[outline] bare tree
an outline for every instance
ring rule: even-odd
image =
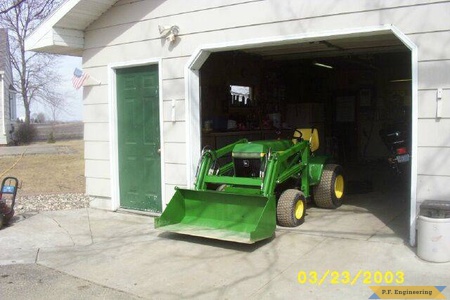
[[[66,113],[64,114],[70,115],[70,104],[68,101],[69,97],[71,99],[70,92],[66,92],[63,96],[55,96],[48,98],[45,105],[49,109],[50,113],[51,123],[51,131],[48,138],[48,142],[51,143],[55,142],[55,127],[58,119],[61,113]]]
[[[50,117],[53,124],[55,124],[57,121],[61,113],[66,113],[64,114],[70,115],[70,103],[66,100],[70,98],[71,97],[66,93],[65,95],[61,95],[49,97],[46,102],[45,106],[49,109],[50,113]]]
[[[17,1],[14,1],[14,2],[9,5],[11,6],[5,5],[5,6],[0,12],[0,14],[4,14],[9,12],[9,11],[13,9],[17,6],[21,4],[21,3],[25,1],[26,0],[21,0]]]
[[[46,117],[44,113],[43,112],[39,112],[36,117],[35,120],[38,123],[45,123],[46,121]]]
[[[11,56],[10,57],[15,77],[14,86],[21,96],[25,112],[25,123],[30,123],[30,106],[34,102],[46,103],[50,97],[58,97],[58,91],[57,87],[60,81],[60,78],[56,70],[57,58],[53,55],[44,53],[30,52],[25,52],[25,40],[28,36],[53,10],[60,2],[60,0],[29,0],[25,1],[15,0],[5,0],[0,5],[0,11],[6,12],[0,15],[0,23],[7,28],[10,36]]]

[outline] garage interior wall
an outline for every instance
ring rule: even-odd
[[[389,126],[402,124],[410,142],[411,122],[411,57],[407,48],[388,53],[363,53],[351,55],[347,52],[343,57],[317,57],[309,59],[295,58],[300,54],[271,56],[267,58],[254,54],[246,54],[250,50],[212,53],[200,71],[202,100],[201,109],[203,129],[202,146],[208,145],[217,148],[243,138],[253,139],[290,138],[295,128],[318,128],[321,139],[320,154],[334,155],[337,161],[345,163],[381,159],[385,159],[389,154],[379,135],[380,130]],[[243,96],[233,99],[230,89],[235,85],[248,87],[252,92],[251,97]],[[207,123],[211,130],[204,130]],[[275,134],[278,128],[282,133]]]

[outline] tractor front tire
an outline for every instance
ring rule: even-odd
[[[328,164],[324,166],[324,167],[321,179],[318,185],[314,187],[313,195],[314,199],[314,202],[318,207],[323,208],[335,209],[341,206],[344,194],[344,181],[343,170],[341,166],[334,164]]]
[[[283,192],[280,197],[277,204],[277,221],[278,225],[285,227],[295,227],[300,225],[304,222],[306,211],[306,200],[303,193],[295,189],[288,189]]]

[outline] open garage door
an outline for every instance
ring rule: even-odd
[[[324,230],[322,234],[358,236],[368,235],[372,239],[389,236],[394,240],[406,239],[409,231],[410,244],[414,244],[412,216],[415,216],[415,185],[411,181],[411,165],[413,148],[413,79],[412,52],[391,30],[381,30],[372,32],[329,36],[258,44],[242,43],[237,46],[213,49],[200,53],[191,65],[192,75],[189,80],[191,95],[191,120],[198,120],[194,127],[198,129],[191,137],[197,136],[197,150],[206,145],[217,148],[242,138],[253,140],[281,138],[290,138],[295,128],[313,127],[319,130],[321,143],[319,153],[328,155],[345,168],[347,181],[346,189],[345,216],[336,214],[342,223]],[[336,213],[310,208],[311,227],[326,214]],[[302,230],[313,230],[306,223]]]

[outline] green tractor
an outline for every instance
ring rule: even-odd
[[[155,219],[155,228],[165,231],[249,244],[272,237],[277,225],[288,227],[296,227],[304,222],[307,203],[311,198],[318,207],[327,208],[336,208],[341,206],[344,193],[344,179],[342,166],[328,163],[330,157],[314,155],[319,146],[318,129],[296,129],[292,140],[272,140],[248,142],[244,139],[217,150],[203,149],[193,190],[177,188],[173,197],[160,217]],[[220,162],[231,153],[232,160],[220,165]]]

